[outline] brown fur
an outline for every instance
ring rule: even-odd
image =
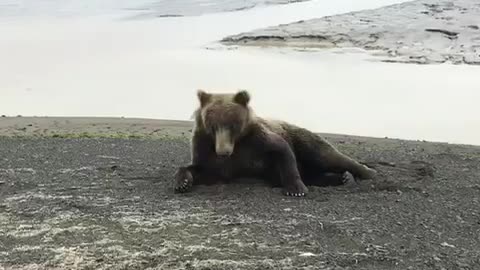
[[[350,173],[357,179],[373,178],[375,171],[363,165],[343,154],[321,137],[306,129],[281,121],[266,120],[255,115],[249,104],[250,96],[247,90],[229,94],[214,94],[199,90],[198,95],[200,106],[195,113],[195,124],[191,144],[191,164],[178,170],[176,174],[175,190],[179,192],[187,192],[194,184],[207,184],[220,182],[242,177],[249,177],[262,178],[268,181],[273,185],[283,187],[285,194],[295,196],[304,196],[308,191],[306,185],[336,185],[345,183],[345,173]]]

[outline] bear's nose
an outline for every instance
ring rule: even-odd
[[[233,152],[227,149],[223,149],[218,151],[217,150],[217,155],[221,157],[227,157],[231,155],[232,153]]]

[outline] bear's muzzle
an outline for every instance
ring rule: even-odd
[[[230,131],[226,129],[220,129],[216,131],[215,138],[215,150],[217,155],[222,157],[229,156],[233,153],[234,147],[234,145],[232,137]]]

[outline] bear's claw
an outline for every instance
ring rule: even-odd
[[[306,194],[302,192],[303,193],[298,193],[286,192],[286,195],[289,196],[300,197],[304,197]]]
[[[305,197],[309,189],[301,182],[296,185],[295,185],[285,188],[284,194],[288,196],[299,197]]]
[[[180,192],[184,192],[188,190],[189,188],[189,180],[187,179],[185,179],[183,183],[178,185],[178,186],[175,187],[175,191]]]
[[[188,191],[191,188],[193,180],[191,173],[184,169],[184,168],[180,168],[175,177],[176,179],[174,188],[175,192],[183,193]]]

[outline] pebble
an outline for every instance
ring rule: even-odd
[[[455,248],[455,246],[446,242],[444,242],[440,244],[442,245],[440,246],[446,247]]]
[[[384,161],[379,161],[378,164],[386,166],[395,167],[396,167],[396,163],[392,162]]]
[[[305,252],[298,255],[301,257],[309,257],[314,256],[316,255],[310,252]]]

